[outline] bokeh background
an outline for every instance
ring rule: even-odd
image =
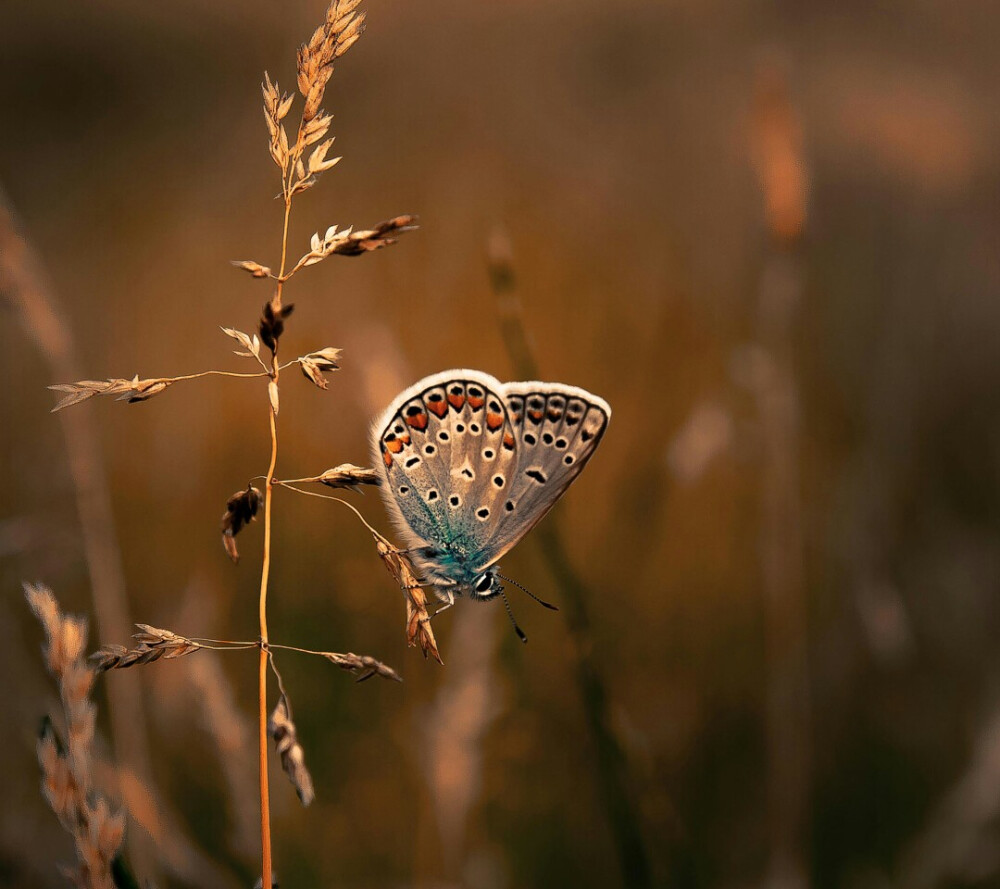
[[[616,412],[600,452],[548,520],[505,561],[506,571],[564,609],[554,616],[519,595],[512,602],[531,643],[521,646],[499,608],[462,602],[435,623],[445,668],[404,646],[402,601],[358,521],[339,505],[279,492],[276,505],[271,637],[300,646],[372,654],[398,668],[406,682],[356,684],[325,662],[289,654],[280,659],[318,796],[304,811],[274,765],[275,856],[282,886],[366,887],[962,887],[1000,885],[1000,610],[997,606],[1000,496],[1000,119],[996,3],[515,0],[487,2],[372,0],[367,33],[338,66],[326,96],[343,161],[293,207],[292,251],[317,230],[418,212],[422,228],[390,249],[356,260],[335,257],[295,278],[285,293],[297,306],[282,345],[290,356],[332,344],[346,353],[328,393],[289,373],[283,377],[279,477],[298,477],[367,458],[368,422],[397,391],[425,374],[460,365],[514,377],[500,319],[516,298],[543,378],[584,386],[606,397]],[[218,327],[252,328],[269,288],[228,266],[233,258],[275,264],[281,215],[257,89],[264,69],[291,88],[295,48],[321,19],[323,2],[31,2],[0,9],[0,181],[60,303],[83,378],[247,369]],[[218,541],[224,500],[267,466],[266,394],[256,382],[211,379],[177,386],[145,405],[92,402],[74,409],[98,434],[131,618],[199,637],[255,638],[260,524],[241,535],[242,563],[233,568]],[[104,786],[132,803],[129,858],[160,886],[252,886],[257,875],[254,654],[199,654],[105,677],[100,695]],[[54,371],[8,282],[3,294],[0,657],[6,753],[0,760],[0,876],[5,885],[56,887],[72,846],[39,796],[34,731],[55,701],[19,584],[44,580],[72,611],[96,614],[62,426],[49,412]],[[125,701],[131,761],[114,754],[107,689]],[[507,238],[516,288],[497,300],[487,266]],[[350,495],[372,524],[389,531],[378,496]]]

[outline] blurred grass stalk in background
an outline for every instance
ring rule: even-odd
[[[793,347],[793,330],[802,293],[800,249],[806,218],[807,180],[800,120],[791,102],[784,73],[778,65],[764,64],[758,70],[751,132],[753,155],[764,203],[765,240],[762,249],[756,311],[757,343],[745,349],[741,362],[756,401],[762,441],[760,555],[763,582],[767,679],[765,717],[768,772],[768,802],[771,846],[766,885],[775,889],[805,889],[811,884],[805,849],[810,788],[810,737],[807,606],[804,582],[799,430],[800,413]]]
[[[92,409],[58,413],[66,447],[99,640],[105,642],[126,636],[132,626],[125,586],[125,581],[108,484]],[[69,324],[38,256],[22,233],[11,205],[0,183],[0,294],[12,306],[26,333],[45,360],[52,380],[80,379],[83,375]],[[126,807],[142,824],[152,813],[146,811],[152,790],[151,768],[143,703],[138,683],[110,683],[107,691],[111,734]],[[148,836],[133,830],[127,840],[134,865],[152,881],[156,878],[153,849]],[[129,792],[138,787],[146,787],[146,794]]]
[[[599,668],[588,604],[594,595],[573,564],[564,544],[556,515],[550,515],[534,532],[540,552],[562,595],[560,599],[573,642],[574,668],[577,685],[596,759],[598,788],[615,844],[623,885],[629,889],[643,889],[653,885],[653,875],[641,821],[625,755],[612,727],[609,711],[610,703],[606,685]],[[488,271],[496,302],[499,322],[506,350],[516,379],[535,380],[542,378],[524,319],[508,237],[498,229],[487,244]],[[668,857],[672,885],[684,885],[692,876],[687,871],[680,830],[677,836],[667,838],[671,851]]]

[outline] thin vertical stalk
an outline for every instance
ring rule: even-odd
[[[810,879],[805,846],[811,777],[810,752],[811,720],[808,679],[808,634],[800,464],[800,412],[793,343],[794,325],[802,295],[801,244],[807,218],[807,179],[801,122],[789,96],[786,75],[779,67],[764,67],[758,72],[753,108],[753,155],[762,194],[766,241],[763,247],[756,309],[757,331],[762,370],[752,381],[763,443],[760,498],[761,514],[760,540],[767,679],[765,702],[765,731],[768,759],[768,802],[771,850],[766,885],[783,889],[809,889]]]
[[[269,641],[266,610],[270,568],[272,513],[272,498],[278,447],[275,407],[268,405],[271,452],[264,493],[264,537],[259,602],[259,619],[260,647],[258,668],[259,730],[259,772],[261,820],[262,873],[262,889],[272,889],[272,860],[268,766],[268,731],[267,690],[268,650]],[[280,309],[287,254],[287,240],[292,197],[285,186],[285,205],[282,229],[281,258],[278,281],[273,301],[274,306]],[[269,385],[277,386],[280,370],[275,343]]]
[[[596,757],[598,790],[606,812],[618,855],[622,884],[629,889],[644,889],[653,885],[652,869],[629,779],[626,757],[611,726],[607,688],[595,657],[588,603],[594,595],[574,566],[566,549],[557,516],[549,515],[534,533],[540,544],[540,552],[561,592],[561,600],[574,645],[576,681]],[[525,324],[507,244],[501,236],[496,236],[490,246],[489,269],[492,287],[496,298],[500,327],[509,359],[518,379],[539,379],[539,368]],[[674,868],[675,885],[689,885],[686,866]]]
[[[271,456],[266,480],[264,512],[264,543],[259,602],[260,646],[258,672],[259,722],[259,768],[261,824],[262,870],[262,889],[272,889],[272,861],[268,767],[268,724],[267,701],[268,633],[266,613],[266,605],[270,565],[272,492],[277,455],[277,438],[275,412],[270,409]]]

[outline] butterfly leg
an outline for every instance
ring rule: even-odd
[[[453,606],[455,602],[455,597],[454,593],[451,589],[447,589],[444,591],[448,598],[448,601],[434,612],[434,617]],[[448,586],[457,586],[457,584],[451,584]]]

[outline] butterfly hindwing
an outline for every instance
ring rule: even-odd
[[[502,384],[484,373],[458,369],[426,378],[402,394],[378,421],[376,442],[390,503],[406,531],[412,533],[411,545],[447,550],[455,556],[455,582],[462,583],[470,579],[462,568],[480,562],[480,553],[487,548],[499,517],[495,502],[499,485],[506,484],[514,457],[513,432],[500,391]]]
[[[592,455],[606,428],[611,412],[606,402],[584,390],[559,384],[532,382],[503,384],[487,374],[470,370],[453,370],[427,377],[402,393],[375,423],[373,447],[383,477],[386,502],[414,547],[423,555],[423,566],[435,582],[467,586],[520,540],[553,506]]]

